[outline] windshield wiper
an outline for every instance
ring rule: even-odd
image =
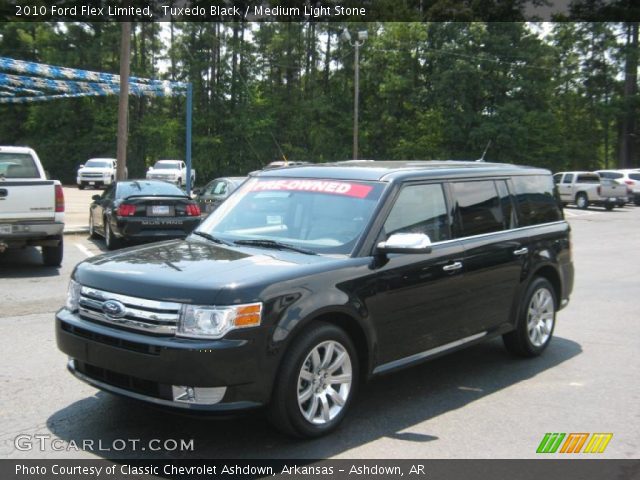
[[[239,245],[254,246],[268,248],[278,249],[289,250],[309,255],[317,255],[317,253],[313,251],[301,248],[296,247],[292,245],[271,240],[261,239],[255,239],[251,240],[238,240],[234,241],[234,244]]]
[[[229,246],[233,246],[230,242],[223,240],[214,236],[202,231],[193,231],[192,234],[197,235],[209,240],[215,243],[224,245]]]

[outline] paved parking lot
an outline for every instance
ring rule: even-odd
[[[543,357],[527,361],[510,357],[497,340],[379,379],[364,386],[344,426],[332,436],[312,441],[295,441],[274,431],[259,412],[232,418],[190,417],[153,408],[102,393],[73,379],[65,370],[66,358],[56,349],[53,328],[53,314],[64,302],[67,283],[75,263],[103,251],[102,241],[90,241],[85,235],[66,235],[64,265],[59,269],[41,267],[38,250],[32,249],[0,255],[0,349],[3,353],[0,371],[0,456],[12,458],[112,457],[261,458],[532,458],[545,432],[612,432],[614,436],[602,458],[638,458],[640,454],[640,325],[638,313],[640,249],[640,208],[628,207],[610,212],[595,208],[585,211],[566,209],[566,215],[572,226],[576,283],[570,305],[559,314],[554,340]],[[21,434],[44,434],[63,441],[63,445],[90,439],[110,446],[115,439],[194,439],[193,452],[109,451],[79,452],[71,448],[21,451],[14,448],[14,438]],[[98,191],[84,191],[89,197]]]

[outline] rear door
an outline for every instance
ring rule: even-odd
[[[463,338],[482,332],[487,332],[509,322],[512,305],[516,296],[523,273],[524,266],[529,253],[527,232],[517,228],[515,208],[505,179],[482,179],[451,182],[450,186],[454,213],[454,237],[459,239],[464,250],[463,268],[459,302],[464,305],[464,313],[456,320],[456,337]]]

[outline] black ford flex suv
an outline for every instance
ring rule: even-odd
[[[565,222],[549,171],[503,164],[467,162],[366,162],[312,165],[262,171],[253,175],[187,238],[131,248],[85,260],[73,272],[66,304],[56,315],[57,345],[69,356],[68,369],[74,376],[102,390],[154,403],[190,410],[228,411],[265,406],[272,421],[284,431],[298,436],[315,437],[333,430],[345,416],[361,381],[500,335],[509,351],[533,358],[550,346],[557,312],[567,303],[573,283],[569,225]]]

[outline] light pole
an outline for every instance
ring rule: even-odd
[[[345,28],[342,33],[342,38],[350,44],[355,49],[354,70],[354,108],[353,131],[353,158],[354,160],[358,159],[358,127],[359,105],[359,50],[360,48],[368,37],[368,33],[366,30],[357,32],[357,39],[352,42],[350,32]]]

